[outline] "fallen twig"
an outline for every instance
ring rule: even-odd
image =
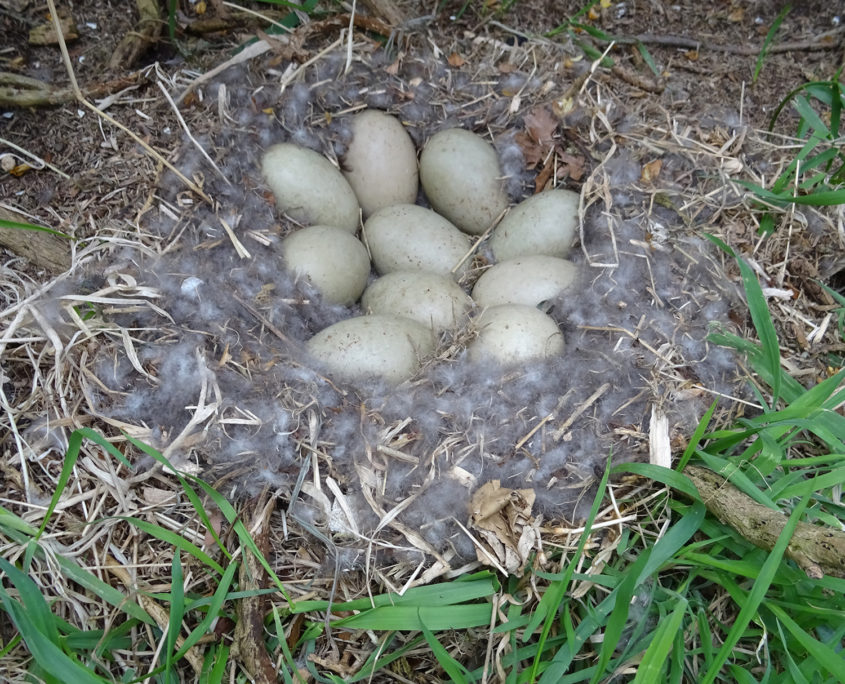
[[[763,549],[770,550],[774,547],[787,522],[787,517],[780,512],[757,503],[717,473],[695,466],[687,466],[683,472],[691,479],[707,509],[722,521],[740,533],[746,540]],[[794,561],[812,578],[820,578],[825,574],[845,578],[845,533],[830,527],[799,522],[786,550],[785,555]]]

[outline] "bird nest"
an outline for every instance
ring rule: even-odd
[[[179,469],[200,475],[233,501],[269,490],[279,498],[284,534],[298,534],[342,571],[391,568],[391,582],[422,583],[479,562],[519,574],[532,555],[583,513],[608,462],[650,459],[664,464],[707,407],[717,399],[725,411],[742,411],[734,356],[707,341],[712,326],[732,326],[743,305],[717,251],[701,234],[728,225],[743,201],[727,181],[740,139],[718,121],[698,128],[654,127],[655,112],[632,109],[559,45],[532,43],[521,46],[479,37],[464,58],[422,43],[391,54],[367,44],[335,45],[300,65],[269,50],[197,81],[171,84],[205,129],[191,131],[130,235],[115,235],[79,252],[69,275],[31,297],[3,338],[24,344],[29,323],[47,335],[40,354],[56,361],[33,380],[52,394],[18,437],[22,453],[36,460],[65,441],[69,429],[86,423],[100,426],[119,442],[115,428],[158,449]],[[582,273],[578,285],[544,307],[562,329],[567,344],[563,356],[506,368],[465,359],[466,331],[447,333],[417,375],[397,387],[375,380],[349,385],[322,374],[304,351],[304,343],[321,329],[360,311],[326,302],[282,267],[279,242],[298,225],[276,212],[259,170],[261,152],[275,142],[291,141],[338,161],[349,141],[349,116],[370,106],[399,116],[418,148],[437,130],[458,126],[477,132],[496,146],[512,204],[550,186],[581,192],[580,238],[572,256]],[[461,284],[468,288],[491,263],[483,239]],[[134,456],[136,473],[156,473],[156,463]],[[572,86],[558,86],[565,71]]]

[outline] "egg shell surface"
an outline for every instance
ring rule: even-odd
[[[378,377],[392,384],[397,384],[409,378],[419,369],[422,359],[433,352],[434,342],[432,330],[416,321],[398,316],[384,315],[369,315],[346,319],[324,329],[309,340],[306,346],[310,354],[325,365],[336,378],[352,382],[370,377]]]
[[[417,197],[419,182],[416,151],[410,136],[397,118],[377,110],[367,110],[354,116],[350,122],[353,136],[343,160],[343,174],[356,194],[365,218],[382,208],[398,204],[413,204]]]
[[[468,347],[468,356],[471,361],[487,361],[492,360],[503,365],[510,365],[529,360],[546,358],[562,354],[564,350],[564,337],[552,317],[533,307],[519,304],[505,304],[487,308],[476,321],[478,334]]]
[[[361,304],[364,309],[375,314],[393,314],[410,318],[432,328],[435,332],[455,328],[472,305],[472,300],[451,278],[435,273],[415,271],[394,271],[383,276],[369,285],[362,298]]]
[[[536,194],[512,208],[493,231],[490,240],[490,247],[497,261],[503,261],[526,255],[541,254],[563,258],[568,255],[578,230],[578,214],[579,194],[572,191],[563,189],[553,189]]]
[[[427,271],[453,277],[452,271],[470,251],[470,239],[447,220],[433,211],[411,204],[403,204],[379,210],[367,219],[364,225],[364,234],[376,270],[382,275],[399,270]],[[454,275],[459,277],[468,267],[468,258],[458,268]]]
[[[288,270],[297,276],[307,278],[329,303],[350,304],[356,301],[365,289],[370,271],[370,260],[365,246],[355,236],[339,227],[318,225],[299,229],[282,240],[283,259]]]
[[[474,235],[482,234],[506,208],[509,202],[501,180],[501,171],[497,154],[492,145],[478,135],[463,129],[455,128],[441,131],[433,135],[426,144],[420,158],[420,180],[426,195],[433,208],[464,232]]]
[[[553,299],[575,283],[579,270],[575,264],[567,260],[545,255],[529,255],[501,262],[486,270],[477,281],[472,291],[472,298],[480,306],[486,307],[509,303],[536,306],[542,302]]]
[[[262,158],[262,172],[266,182],[274,194],[278,210],[303,224],[318,224],[336,226],[352,233],[356,232],[359,222],[359,207],[356,195],[340,171],[325,158],[313,150],[289,143],[281,143],[272,146],[266,150]]]

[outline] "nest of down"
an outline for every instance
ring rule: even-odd
[[[648,458],[655,441],[648,425],[664,425],[665,444],[682,437],[714,399],[737,395],[737,365],[731,353],[706,341],[712,325],[730,325],[730,312],[741,304],[736,288],[725,278],[718,253],[689,224],[704,225],[735,198],[727,187],[716,197],[703,191],[720,182],[718,174],[693,173],[703,166],[698,151],[665,136],[664,177],[688,179],[684,191],[709,197],[689,213],[658,204],[648,183],[647,150],[638,143],[644,124],[612,97],[585,89],[572,113],[557,112],[547,78],[493,44],[483,48],[474,69],[451,67],[443,56],[424,53],[390,57],[358,51],[348,66],[345,53],[330,53],[297,69],[279,70],[268,63],[234,67],[203,89],[201,104],[219,123],[185,146],[175,164],[187,178],[202,178],[214,205],[194,203],[171,174],[163,176],[155,204],[141,217],[138,241],[90,254],[71,279],[45,296],[40,308],[57,330],[83,329],[89,341],[74,365],[80,390],[79,411],[154,445],[178,467],[198,473],[234,500],[269,488],[283,500],[288,527],[297,525],[320,544],[329,537],[342,568],[433,565],[427,579],[478,560],[517,572],[557,521],[581,518],[607,462]],[[368,106],[399,116],[418,148],[437,130],[459,126],[485,135],[496,147],[512,204],[548,187],[566,187],[582,193],[581,236],[572,256],[582,273],[578,285],[545,306],[567,339],[564,355],[511,368],[466,360],[466,331],[443,334],[435,354],[412,379],[396,387],[377,380],[348,385],[326,376],[309,359],[303,344],[320,329],[361,312],[355,307],[330,304],[283,269],[278,242],[298,226],[275,213],[260,174],[260,154],[272,143],[290,141],[341,159],[349,139],[348,116]],[[482,241],[462,285],[469,288],[490,263]],[[89,303],[96,316],[68,323],[66,301]],[[493,509],[511,531],[484,516]]]

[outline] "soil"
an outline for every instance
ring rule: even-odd
[[[661,74],[651,73],[636,45],[618,44],[609,52],[630,78],[655,87],[630,91],[633,107],[644,98],[666,112],[659,124],[679,115],[691,121],[725,120],[726,113],[755,128],[765,128],[776,107],[792,88],[809,81],[830,79],[844,61],[842,16],[830,2],[799,2],[783,20],[756,81],[752,78],[766,35],[785,3],[759,2],[714,2],[638,0],[616,3],[578,21],[623,40],[640,35]],[[18,109],[7,102],[2,107],[0,135],[66,172],[72,179],[63,182],[47,171],[3,176],[0,180],[0,199],[23,210],[56,229],[84,237],[103,220],[120,221],[132,218],[149,194],[156,179],[155,163],[126,136],[118,133],[68,98],[66,105]],[[176,119],[152,81],[153,72],[166,75],[187,69],[203,72],[227,58],[233,45],[251,33],[248,28],[236,27],[198,36],[191,32],[192,24],[213,14],[215,2],[199,17],[196,5],[183,3],[177,16],[176,47],[165,38],[149,49],[132,69],[110,69],[109,59],[119,41],[132,29],[135,20],[122,2],[83,2],[64,3],[79,36],[68,45],[76,77],[83,91],[127,78],[135,84],[107,111],[166,156],[173,156],[181,142]],[[398,3],[410,27],[405,33],[420,31],[447,54],[454,52],[471,65],[474,37],[487,36],[510,44],[553,31],[582,10],[583,3],[533,0],[486,2],[445,2],[432,18],[430,3]],[[0,70],[36,79],[68,93],[69,80],[56,45],[31,45],[28,33],[50,23],[43,3],[15,0],[0,7],[0,29],[5,38],[0,60]],[[311,40],[299,58],[310,56],[336,37],[336,31]],[[563,90],[573,78],[573,71],[559,66],[557,90]],[[792,113],[779,119],[779,131],[794,133]],[[606,48],[583,32],[574,33],[575,39]],[[784,43],[801,44],[793,50],[781,51]],[[564,32],[551,39],[572,43]],[[257,12],[267,7],[254,2]],[[685,47],[690,40],[701,47]]]

